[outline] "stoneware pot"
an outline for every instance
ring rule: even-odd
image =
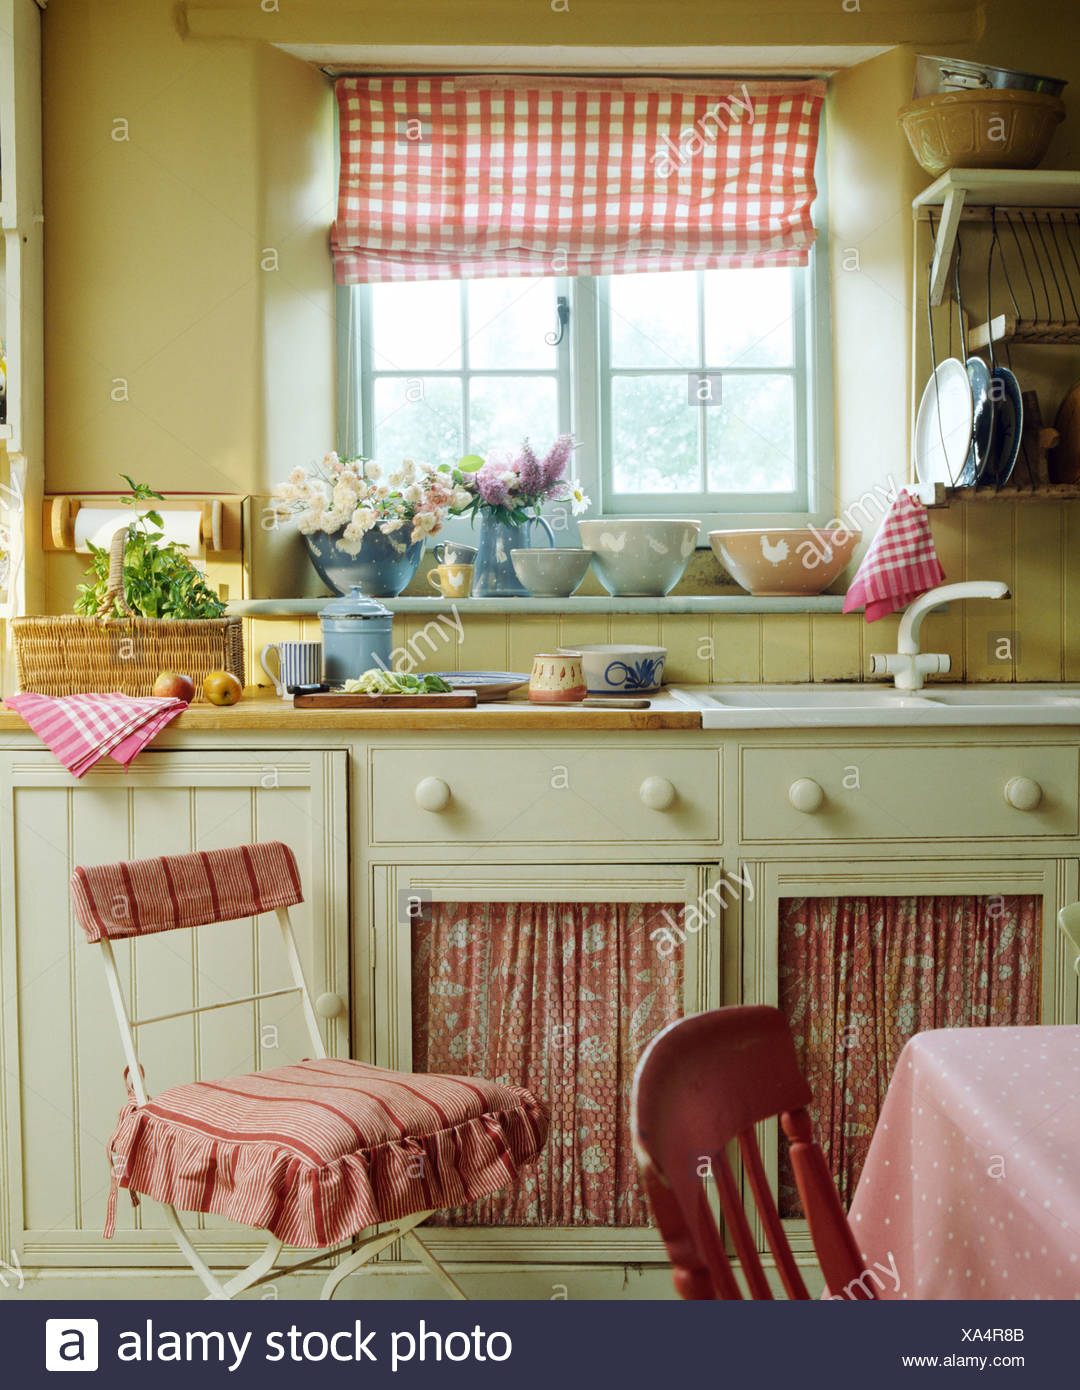
[[[612,595],[654,597],[666,595],[682,576],[695,549],[701,521],[666,519],[619,519],[579,520],[578,525],[583,548],[592,552],[594,566],[603,584]]]
[[[357,587],[366,595],[377,597],[396,597],[408,586],[418,569],[423,551],[423,541],[408,542],[409,526],[406,522],[398,532],[387,535],[377,529],[367,532],[357,555],[352,557],[339,547],[334,536],[321,532],[305,535],[304,540],[313,566],[324,582],[336,595],[345,595]]]
[[[529,685],[529,700],[535,703],[572,703],[582,701],[587,693],[581,658],[577,653],[541,653],[534,656]]]
[[[580,644],[566,650],[581,654],[584,676],[589,694],[637,696],[658,691],[662,683],[667,648],[644,645],[625,644]]]
[[[755,596],[815,596],[821,594],[846,566],[861,538],[861,532],[837,528],[776,528],[709,532],[709,540],[716,557],[738,583]]]

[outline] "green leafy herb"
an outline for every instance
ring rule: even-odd
[[[177,543],[165,541],[163,517],[155,510],[149,510],[135,517],[127,529],[123,568],[125,594],[129,605],[135,613],[145,617],[185,619],[222,617],[226,607]],[[108,589],[109,551],[90,543],[91,561],[86,583],[80,585],[75,605],[76,613],[91,616],[98,614]],[[161,494],[121,473],[131,488],[131,496],[121,499],[125,506],[135,507],[149,499],[165,500]],[[105,616],[122,616],[122,611],[114,601],[112,613]]]

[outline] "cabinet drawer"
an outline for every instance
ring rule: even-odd
[[[720,756],[717,750],[693,750],[659,747],[637,750],[567,748],[535,749],[462,748],[420,751],[416,747],[372,750],[370,768],[370,837],[372,843],[524,842],[571,843],[581,842],[717,840],[720,836]]]
[[[972,746],[948,748],[904,742],[903,746],[788,746],[781,748],[742,748],[740,762],[740,835],[745,842],[851,840],[973,840],[993,838],[1041,838],[1077,834],[1078,750],[1075,746]]]

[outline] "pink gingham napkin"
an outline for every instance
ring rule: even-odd
[[[865,604],[867,622],[872,622],[905,607],[922,593],[941,584],[945,575],[936,553],[925,508],[921,502],[906,491],[901,491],[892,505],[865,556],[846,595],[843,607],[844,614]]]
[[[74,776],[80,777],[107,754],[126,768],[137,754],[178,714],[187,707],[187,702],[176,698],[130,697],[117,693],[89,693],[57,698],[29,692],[7,697],[3,704],[17,712],[44,741]]]

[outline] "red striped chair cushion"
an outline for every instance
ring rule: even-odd
[[[110,1142],[114,1184],[151,1197],[186,1211],[208,1212],[269,1231],[297,1248],[322,1248],[345,1240],[366,1227],[424,1210],[453,1207],[499,1191],[542,1149],[548,1126],[547,1110],[524,1088],[451,1075],[401,1073],[346,1059],[311,1060],[249,1075],[180,1085],[155,1096],[146,1106],[126,1105]],[[105,1235],[112,1234],[112,1201]]]
[[[90,942],[229,921],[301,903],[303,895],[295,857],[288,846],[280,842],[265,842],[231,848],[76,868],[70,880],[76,916]]]

